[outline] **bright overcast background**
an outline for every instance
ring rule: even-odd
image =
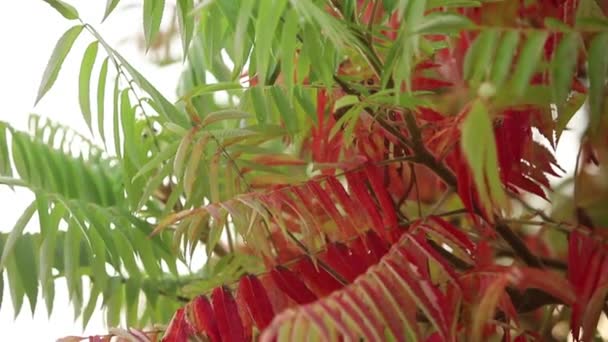
[[[56,83],[36,107],[33,106],[39,83],[49,57],[58,38],[75,23],[65,19],[47,4],[39,0],[4,1],[0,13],[0,121],[8,122],[18,129],[26,130],[28,113],[36,113],[67,125],[86,135],[89,131],[80,113],[77,95],[80,64],[85,48],[93,39],[86,32],[82,32],[64,63]],[[98,29],[104,38],[122,54],[166,96],[171,100],[175,100],[175,90],[181,67],[179,63],[164,67],[159,67],[147,61],[143,53],[139,51],[137,42],[133,40],[142,30],[141,1],[123,1],[106,22],[100,24],[105,6],[105,0],[69,0],[68,2],[76,7],[84,21],[91,24]],[[26,297],[20,314],[15,320],[8,287],[6,281],[0,313],[1,340],[22,341],[52,341],[67,335],[102,334],[107,331],[101,309],[93,315],[86,330],[82,332],[82,320],[74,321],[72,306],[68,303],[67,288],[57,282],[54,310],[49,319],[43,300],[39,298],[36,313],[32,316]],[[33,194],[23,190],[11,191],[8,187],[0,185],[0,231],[5,232],[10,230],[27,205],[33,200]],[[35,214],[27,231],[37,231]],[[136,3],[136,7],[130,7],[128,3]],[[98,58],[97,69],[102,59]]]
[[[65,62],[55,85],[38,106],[32,107],[46,63],[57,40],[68,28],[75,24],[64,19],[45,3],[39,0],[21,0],[4,2],[0,14],[0,120],[8,122],[18,129],[26,130],[28,114],[33,112],[65,124],[86,135],[88,130],[81,116],[77,99],[78,73],[83,52],[92,39],[84,30],[81,34]],[[133,38],[142,31],[141,1],[135,1],[136,7],[127,6],[134,1],[122,1],[120,6],[104,24],[99,24],[106,2],[101,0],[72,0],[68,1],[77,8],[83,20],[95,26],[106,40],[122,54],[170,100],[175,100],[175,89],[181,67],[179,63],[164,67],[160,67],[148,62]],[[82,322],[74,319],[72,307],[68,302],[66,287],[57,283],[54,310],[49,318],[41,298],[36,313],[32,315],[26,298],[20,315],[15,320],[8,287],[6,282],[0,314],[1,340],[38,341],[51,341],[63,336],[101,334],[107,331],[101,309],[94,314],[86,330],[82,332]],[[34,199],[28,191],[12,191],[5,186],[0,185],[0,232],[9,231],[25,207]],[[558,152],[558,158],[566,170],[572,171],[577,147],[578,128],[563,135]],[[35,214],[27,231],[37,231]]]

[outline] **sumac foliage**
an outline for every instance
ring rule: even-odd
[[[6,270],[12,301],[18,312],[26,295],[34,311],[39,288],[50,311],[53,306],[54,275],[65,276],[76,313],[87,322],[101,296],[111,332],[88,340],[237,341],[363,340],[370,341],[482,341],[591,340],[607,334],[597,330],[608,311],[608,234],[607,138],[608,6],[600,0],[460,1],[422,0],[268,0],[164,1],[144,0],[142,43],[164,63],[185,61],[176,104],[169,101],[88,24],[77,23],[60,38],[43,75],[38,100],[50,90],[75,40],[86,34],[93,41],[83,54],[78,99],[92,139],[33,116],[29,135],[4,124],[0,126],[0,182],[31,189],[37,197],[8,235],[2,236],[0,270]],[[580,121],[587,121],[573,166],[560,164],[555,154],[576,112]],[[63,1],[46,1],[69,21],[80,18],[76,9]],[[35,211],[40,217],[40,233],[22,234]],[[176,24],[165,30],[160,21],[173,5]],[[108,0],[104,18],[121,6],[118,0]],[[171,49],[180,38],[183,59]],[[89,277],[90,288],[83,288],[82,278]],[[72,153],[85,143],[86,153]]]

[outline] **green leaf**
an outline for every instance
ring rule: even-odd
[[[50,215],[46,214],[41,215],[42,212],[47,213],[49,206],[45,199],[43,199],[41,195],[37,195],[38,213],[40,218],[42,242],[41,240],[39,263],[39,276],[42,289],[42,295],[45,299],[49,298],[51,299],[46,301],[47,305],[47,313],[52,314],[52,296],[54,293],[54,283],[52,270],[55,260],[56,245],[59,227],[59,223],[65,212],[65,207],[55,202],[55,207]]]
[[[469,80],[474,84],[481,82],[488,74],[495,48],[496,41],[498,40],[498,31],[494,30],[484,30],[479,35],[467,52],[464,63],[464,77]]]
[[[547,38],[548,34],[546,31],[539,31],[537,32],[531,32],[528,36],[526,41],[523,46],[514,73],[513,80],[513,89],[515,96],[521,96],[529,85],[529,82],[540,61],[545,42]]]
[[[121,148],[120,129],[120,122],[119,118],[120,114],[119,107],[120,94],[119,83],[119,75],[117,75],[115,79],[114,85],[113,96],[113,136],[115,152],[119,159],[122,158]]]
[[[109,298],[105,298],[105,293],[104,296],[104,300],[106,300],[107,309],[106,314],[106,319],[108,327],[117,327],[120,323],[120,318],[121,308],[123,304],[123,296],[124,290],[122,289],[122,285],[120,279],[116,278],[112,278],[111,289],[109,293]]]
[[[243,111],[232,109],[224,109],[226,110],[221,110],[213,112],[207,114],[202,121],[201,126],[204,127],[211,124],[215,122],[227,120],[241,120],[250,118],[252,116],[248,113]]]
[[[84,26],[78,25],[67,30],[60,38],[57,43],[47,64],[38,92],[35,103],[38,103],[40,100],[53,85],[57,77],[62,65],[74,42],[81,32]]]
[[[97,284],[92,287],[90,294],[89,300],[83,311],[82,316],[83,326],[83,330],[85,329],[89,322],[92,315],[96,308],[98,299],[100,292],[100,291]]]
[[[185,163],[185,159],[188,151],[190,151],[191,144],[195,135],[196,131],[195,129],[191,129],[182,139],[179,146],[178,146],[173,165],[173,171],[175,175],[182,176],[183,170]]]
[[[165,2],[164,0],[144,0],[143,11],[143,16],[144,34],[146,45],[146,50],[148,49],[156,37],[156,36],[159,31],[162,18],[164,10]]]
[[[494,62],[492,67],[491,78],[492,82],[496,88],[500,87],[504,82],[506,80],[511,68],[514,55],[516,53],[520,35],[518,31],[507,31],[503,36],[499,47],[495,55]]]
[[[477,189],[482,203],[489,212],[493,203],[502,207],[506,202],[506,197],[502,188],[498,171],[497,151],[494,136],[492,123],[490,119],[490,115],[485,106],[480,100],[476,100],[472,105],[470,110],[462,126],[462,134],[461,143],[465,156],[472,171]]]
[[[175,155],[177,150],[180,145],[180,141],[174,141],[164,148],[149,161],[140,168],[137,173],[133,176],[132,182],[139,177],[152,170],[160,166],[163,162],[168,160]]]
[[[29,301],[32,314],[34,314],[38,296],[38,268],[36,264],[36,258],[35,254],[37,254],[38,248],[34,243],[33,236],[29,234],[25,234],[18,241],[15,246],[15,259],[22,284]]]
[[[282,29],[280,45],[281,46],[280,53],[280,60],[283,79],[283,83],[286,88],[286,92],[290,102],[292,102],[293,96],[295,61],[297,43],[298,23],[297,14],[292,10],[288,10],[285,14],[285,22]]]
[[[283,120],[287,129],[290,133],[295,133],[298,129],[298,122],[297,113],[293,107],[288,100],[286,95],[283,91],[281,87],[276,86],[271,88],[271,93],[280,115]]]
[[[141,273],[139,268],[137,265],[135,258],[135,251],[126,234],[128,234],[121,230],[117,230],[112,233],[112,238],[118,250],[122,251],[122,258],[124,266],[130,278],[141,278]]]
[[[8,147],[8,141],[6,132],[8,131],[8,126],[0,121],[0,179],[5,177],[1,176],[12,177],[12,167],[9,154]]]
[[[233,48],[234,50],[234,54],[235,76],[238,76],[238,72],[242,71],[243,62],[247,57],[245,54],[250,52],[245,50],[248,39],[247,35],[247,31],[255,2],[252,0],[241,0],[239,3],[239,9],[235,28]]]
[[[258,16],[256,20],[255,31],[255,45],[254,45],[256,61],[256,69],[260,84],[264,85],[266,84],[267,74],[270,62],[272,43],[278,24],[287,3],[287,0],[268,0],[259,2],[258,12]]]
[[[0,310],[2,307],[3,296],[4,290],[4,276],[3,271],[0,271]]]
[[[65,240],[63,245],[64,249],[64,274],[66,279],[70,301],[77,294],[80,283],[80,278],[79,267],[81,255],[81,248],[82,234],[81,229],[76,222],[74,218],[71,218],[69,222],[67,231],[65,235]]]
[[[106,6],[103,17],[102,22],[109,16],[116,7],[120,1],[121,0],[107,0],[106,2]]]
[[[6,272],[8,280],[8,284],[10,289],[10,294],[13,305],[14,317],[16,318],[20,312],[23,304],[23,299],[25,295],[25,292],[16,262],[13,257],[6,263]]]
[[[579,36],[575,33],[565,33],[555,52],[552,62],[551,72],[552,70],[552,89],[553,101],[558,105],[563,104],[567,99],[569,91],[570,91],[575,69],[578,53]]]
[[[77,11],[74,7],[63,1],[59,0],[43,0],[51,6],[65,18],[69,20],[74,20],[79,18],[79,15]]]
[[[32,202],[25,210],[19,218],[15,224],[13,228],[9,234],[4,246],[0,260],[0,270],[4,269],[5,265],[9,258],[12,254],[14,248],[17,242],[21,237],[23,232],[33,215],[36,210],[36,203]]]
[[[187,56],[190,43],[192,39],[194,28],[194,18],[189,14],[193,8],[193,0],[177,0],[177,10],[178,22],[180,29],[180,34],[182,43],[183,55],[184,61]]]
[[[599,126],[600,118],[604,105],[605,97],[606,75],[608,68],[608,56],[606,52],[606,48],[608,45],[608,32],[603,32],[594,37],[590,44],[588,53],[589,81],[590,85],[589,92],[590,122],[589,126],[596,130]]]
[[[121,92],[120,118],[123,135],[124,153],[127,158],[136,166],[140,166],[139,156],[136,145],[141,144],[140,137],[136,136],[135,125],[135,112],[132,107],[130,102],[128,89],[126,89]]]
[[[109,56],[103,62],[100,71],[98,80],[97,93],[97,125],[99,136],[106,145],[106,143],[104,121],[105,95],[106,79],[107,81],[108,64]]]
[[[183,127],[187,127],[190,123],[186,114],[178,110],[174,104],[170,102],[140,73],[129,64],[127,60],[109,45],[103,39],[97,32],[93,30],[92,33],[100,42],[108,53],[116,58],[120,64],[121,68],[129,73],[134,83],[138,85],[141,89],[149,94],[153,101],[150,103],[164,121],[170,120],[171,122],[179,124]]]
[[[126,321],[127,325],[132,327],[137,325],[138,319],[138,306],[139,302],[140,290],[141,285],[138,279],[128,279],[125,285],[126,311]]]
[[[90,85],[91,75],[97,54],[98,48],[98,41],[95,41],[89,45],[85,51],[80,68],[79,79],[79,102],[81,111],[84,119],[92,134],[93,132],[91,119],[90,96]]]
[[[203,84],[199,85],[194,88],[187,94],[182,97],[184,98],[192,98],[213,92],[221,91],[234,90],[242,89],[243,87],[241,84],[232,82],[222,82],[218,83],[208,84]]]
[[[260,125],[264,125],[266,123],[268,115],[268,107],[264,91],[261,87],[257,86],[249,89],[250,98],[252,102],[257,120]]]
[[[463,16],[452,13],[443,13],[435,12],[424,17],[424,21],[422,22],[413,29],[413,33],[424,34],[456,34],[461,30],[470,29],[476,25],[469,19]]]

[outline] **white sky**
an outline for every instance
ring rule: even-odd
[[[34,112],[68,125],[86,135],[88,131],[80,113],[77,97],[77,84],[80,61],[85,48],[92,40],[85,32],[81,34],[65,62],[55,85],[37,107],[33,106],[39,83],[47,61],[58,38],[75,23],[67,21],[41,0],[8,1],[0,12],[0,108],[0,121],[6,121],[20,129],[26,130],[28,113]],[[82,333],[80,320],[74,322],[72,307],[68,304],[66,287],[57,282],[54,314],[49,319],[41,299],[36,313],[32,318],[26,298],[20,315],[15,321],[7,284],[6,283],[0,315],[0,324],[3,339],[26,341],[51,340],[68,335],[104,334],[106,330],[103,316],[99,310],[93,316],[86,331]],[[181,66],[177,64],[161,68],[147,62],[133,41],[120,44],[127,36],[141,31],[141,9],[119,9],[102,25],[99,24],[106,1],[71,0],[83,19],[97,28],[110,44],[114,46],[164,94],[171,100],[175,98],[174,93]],[[12,192],[6,187],[0,185],[0,231],[8,231],[33,198],[31,194],[25,191]],[[572,170],[577,147],[575,133],[565,133],[558,150],[558,158],[565,169]],[[32,224],[29,230],[37,230]],[[95,70],[99,67],[99,60]]]
[[[87,134],[88,130],[80,113],[77,95],[80,62],[85,49],[92,39],[86,32],[81,33],[65,63],[54,86],[34,109],[33,106],[39,83],[49,57],[58,38],[75,23],[65,19],[47,4],[39,0],[8,1],[0,12],[0,120],[8,122],[16,128],[26,130],[28,114],[33,112],[70,126],[83,134]],[[55,304],[53,315],[49,319],[42,298],[38,300],[38,309],[33,318],[26,298],[20,315],[15,321],[9,292],[6,282],[0,314],[1,340],[38,341],[48,341],[69,335],[102,334],[107,331],[101,311],[97,311],[90,320],[87,330],[83,334],[81,320],[74,322],[72,306],[68,304],[65,283],[57,282]],[[139,8],[124,9],[125,5],[134,1],[122,1],[114,13],[103,25],[99,25],[105,6],[105,1],[69,0],[78,10],[83,19],[96,27],[108,42],[115,47],[170,100],[175,99],[175,89],[181,68],[179,64],[161,68],[147,62],[132,40],[124,43],[124,39],[142,31],[141,12]],[[13,192],[0,184],[0,231],[9,231],[23,210],[34,197],[26,191]],[[101,51],[93,75],[96,85],[96,71],[101,63]],[[38,230],[33,223],[27,230]]]

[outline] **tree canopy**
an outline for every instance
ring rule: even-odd
[[[74,312],[86,324],[101,299],[109,330],[89,340],[186,341],[307,340],[482,341],[595,340],[600,316],[608,314],[608,234],[607,134],[608,4],[599,0],[289,0],[142,1],[142,39],[146,51],[155,51],[158,63],[183,63],[176,104],[171,102],[89,24],[81,20],[76,8],[61,0],[43,0],[73,25],[58,40],[40,82],[36,103],[53,87],[67,54],[82,54],[77,96],[89,132],[76,132],[61,123],[31,115],[27,133],[0,121],[0,186],[29,188],[36,196],[8,234],[0,234],[0,296],[6,284],[16,313],[21,310],[26,296],[33,312],[40,292],[50,313],[54,309],[55,280],[65,278]],[[588,122],[580,143],[573,176],[565,173],[554,153],[574,114],[582,110]],[[120,0],[108,0],[102,19],[119,14]],[[34,214],[41,223],[36,233],[23,233]],[[91,41],[83,52],[71,49],[77,38]],[[163,17],[173,22],[166,30],[160,28]]]

